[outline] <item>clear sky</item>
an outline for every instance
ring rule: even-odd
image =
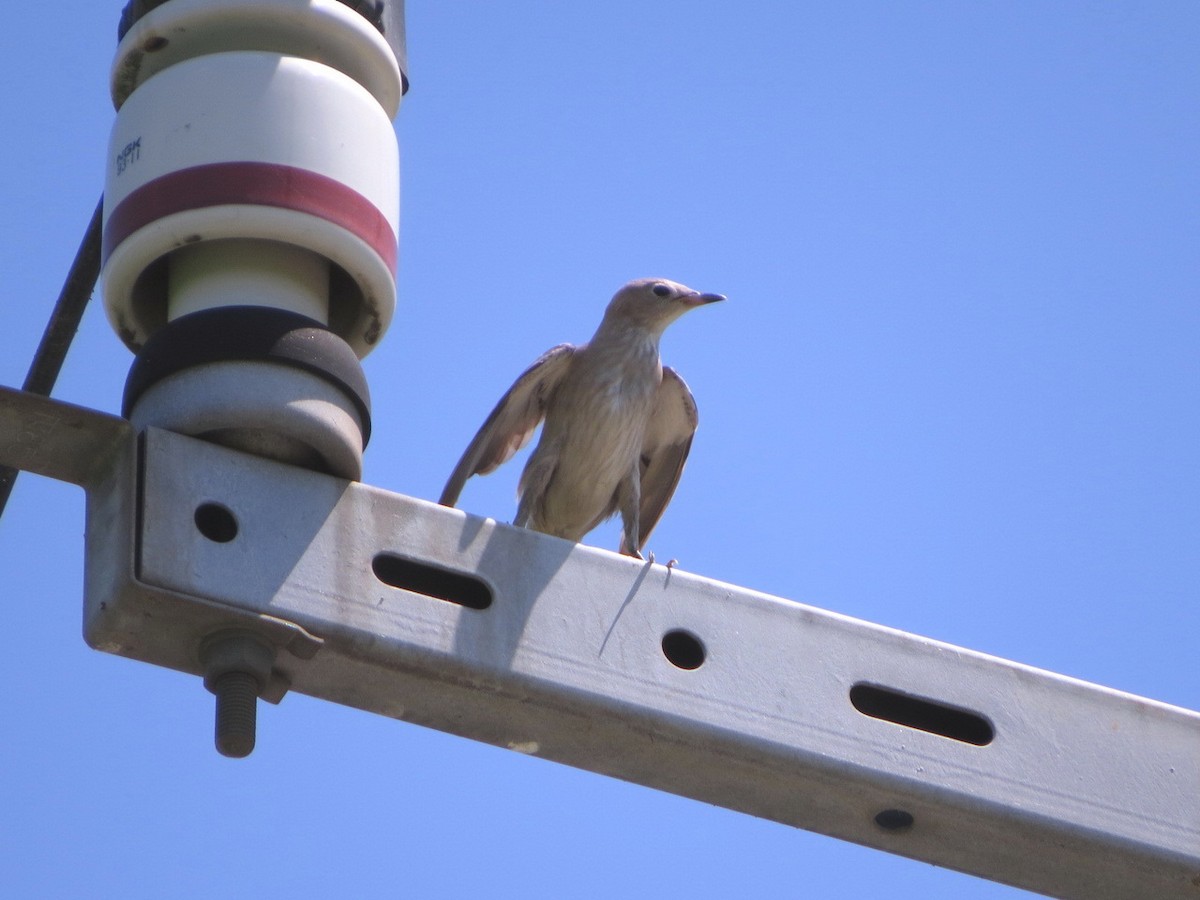
[[[659,274],[730,299],[690,314],[665,335],[663,355],[692,385],[702,418],[684,480],[650,547],[691,571],[1195,710],[1200,706],[1200,253],[1200,3],[1160,2],[717,3],[676,0],[460,4],[411,0],[408,12],[412,88],[398,117],[403,179],[399,310],[389,336],[366,361],[376,413],[364,480],[391,490],[432,499],[492,403],[530,361],[554,343],[587,340],[614,288],[629,278]],[[22,475],[0,527],[0,573],[6,628],[0,779],[0,895],[198,899],[217,896],[1011,898],[1020,891],[298,695],[260,711],[258,750],[244,762],[222,759],[211,749],[211,698],[195,678],[89,650],[81,639],[83,493],[77,488]],[[0,382],[18,386],[99,193],[112,114],[106,83],[121,2],[12,3],[0,34],[4,72],[0,261],[7,279],[0,321]],[[95,304],[88,310],[55,396],[115,412],[130,359]],[[519,465],[469,483],[461,505],[509,521]],[[615,547],[611,527],[591,539]]]

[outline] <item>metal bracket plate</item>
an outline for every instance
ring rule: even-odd
[[[131,449],[89,495],[85,635],[98,648],[198,673],[197,643],[215,627],[250,625],[291,651],[276,662],[292,689],[1059,897],[1200,897],[1200,715],[704,578],[496,523],[422,501],[253,457],[151,428],[138,457]]]

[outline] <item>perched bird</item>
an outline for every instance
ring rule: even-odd
[[[454,506],[468,477],[492,472],[526,444],[541,421],[545,421],[540,441],[528,460],[519,483],[519,506],[514,524],[577,542],[605,519],[620,512],[623,529],[619,552],[641,559],[640,551],[675,491],[699,420],[695,402],[686,384],[673,369],[661,365],[658,342],[667,326],[691,308],[726,299],[723,295],[700,293],[674,281],[641,278],[625,285],[614,295],[592,340],[580,347],[562,343],[546,352],[522,374],[495,407],[465,451],[446,484],[439,503]]]

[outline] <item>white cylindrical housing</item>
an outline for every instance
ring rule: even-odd
[[[403,3],[393,0],[357,5],[331,0],[172,0],[140,13],[130,4],[110,83],[117,115],[110,139],[105,185],[103,250],[104,305],[114,329],[137,356],[126,384],[123,411],[138,427],[158,426],[346,478],[360,478],[363,449],[370,433],[370,400],[360,361],[380,340],[394,315],[399,207],[399,152],[391,122],[403,95]]]
[[[306,59],[259,52],[235,52],[197,57],[167,68],[141,85],[121,107],[112,133],[105,197],[104,252],[105,305],[114,328],[135,349],[168,320],[168,305],[162,267],[171,252],[201,242],[242,238],[287,243],[321,256],[344,273],[330,302],[329,324],[363,357],[387,329],[394,310],[399,194],[398,148],[389,117],[371,93],[340,71]]]
[[[371,92],[390,119],[396,116],[404,89],[404,78],[392,49],[376,27],[341,0],[172,0],[145,13],[131,27],[118,46],[109,82],[114,105],[119,109],[131,93],[154,75],[184,60],[215,53],[247,50],[272,52],[311,60],[341,71]]]

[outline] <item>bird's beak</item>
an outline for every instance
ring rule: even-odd
[[[726,300],[725,296],[720,294],[692,292],[694,293],[681,296],[679,300],[689,308]]]

